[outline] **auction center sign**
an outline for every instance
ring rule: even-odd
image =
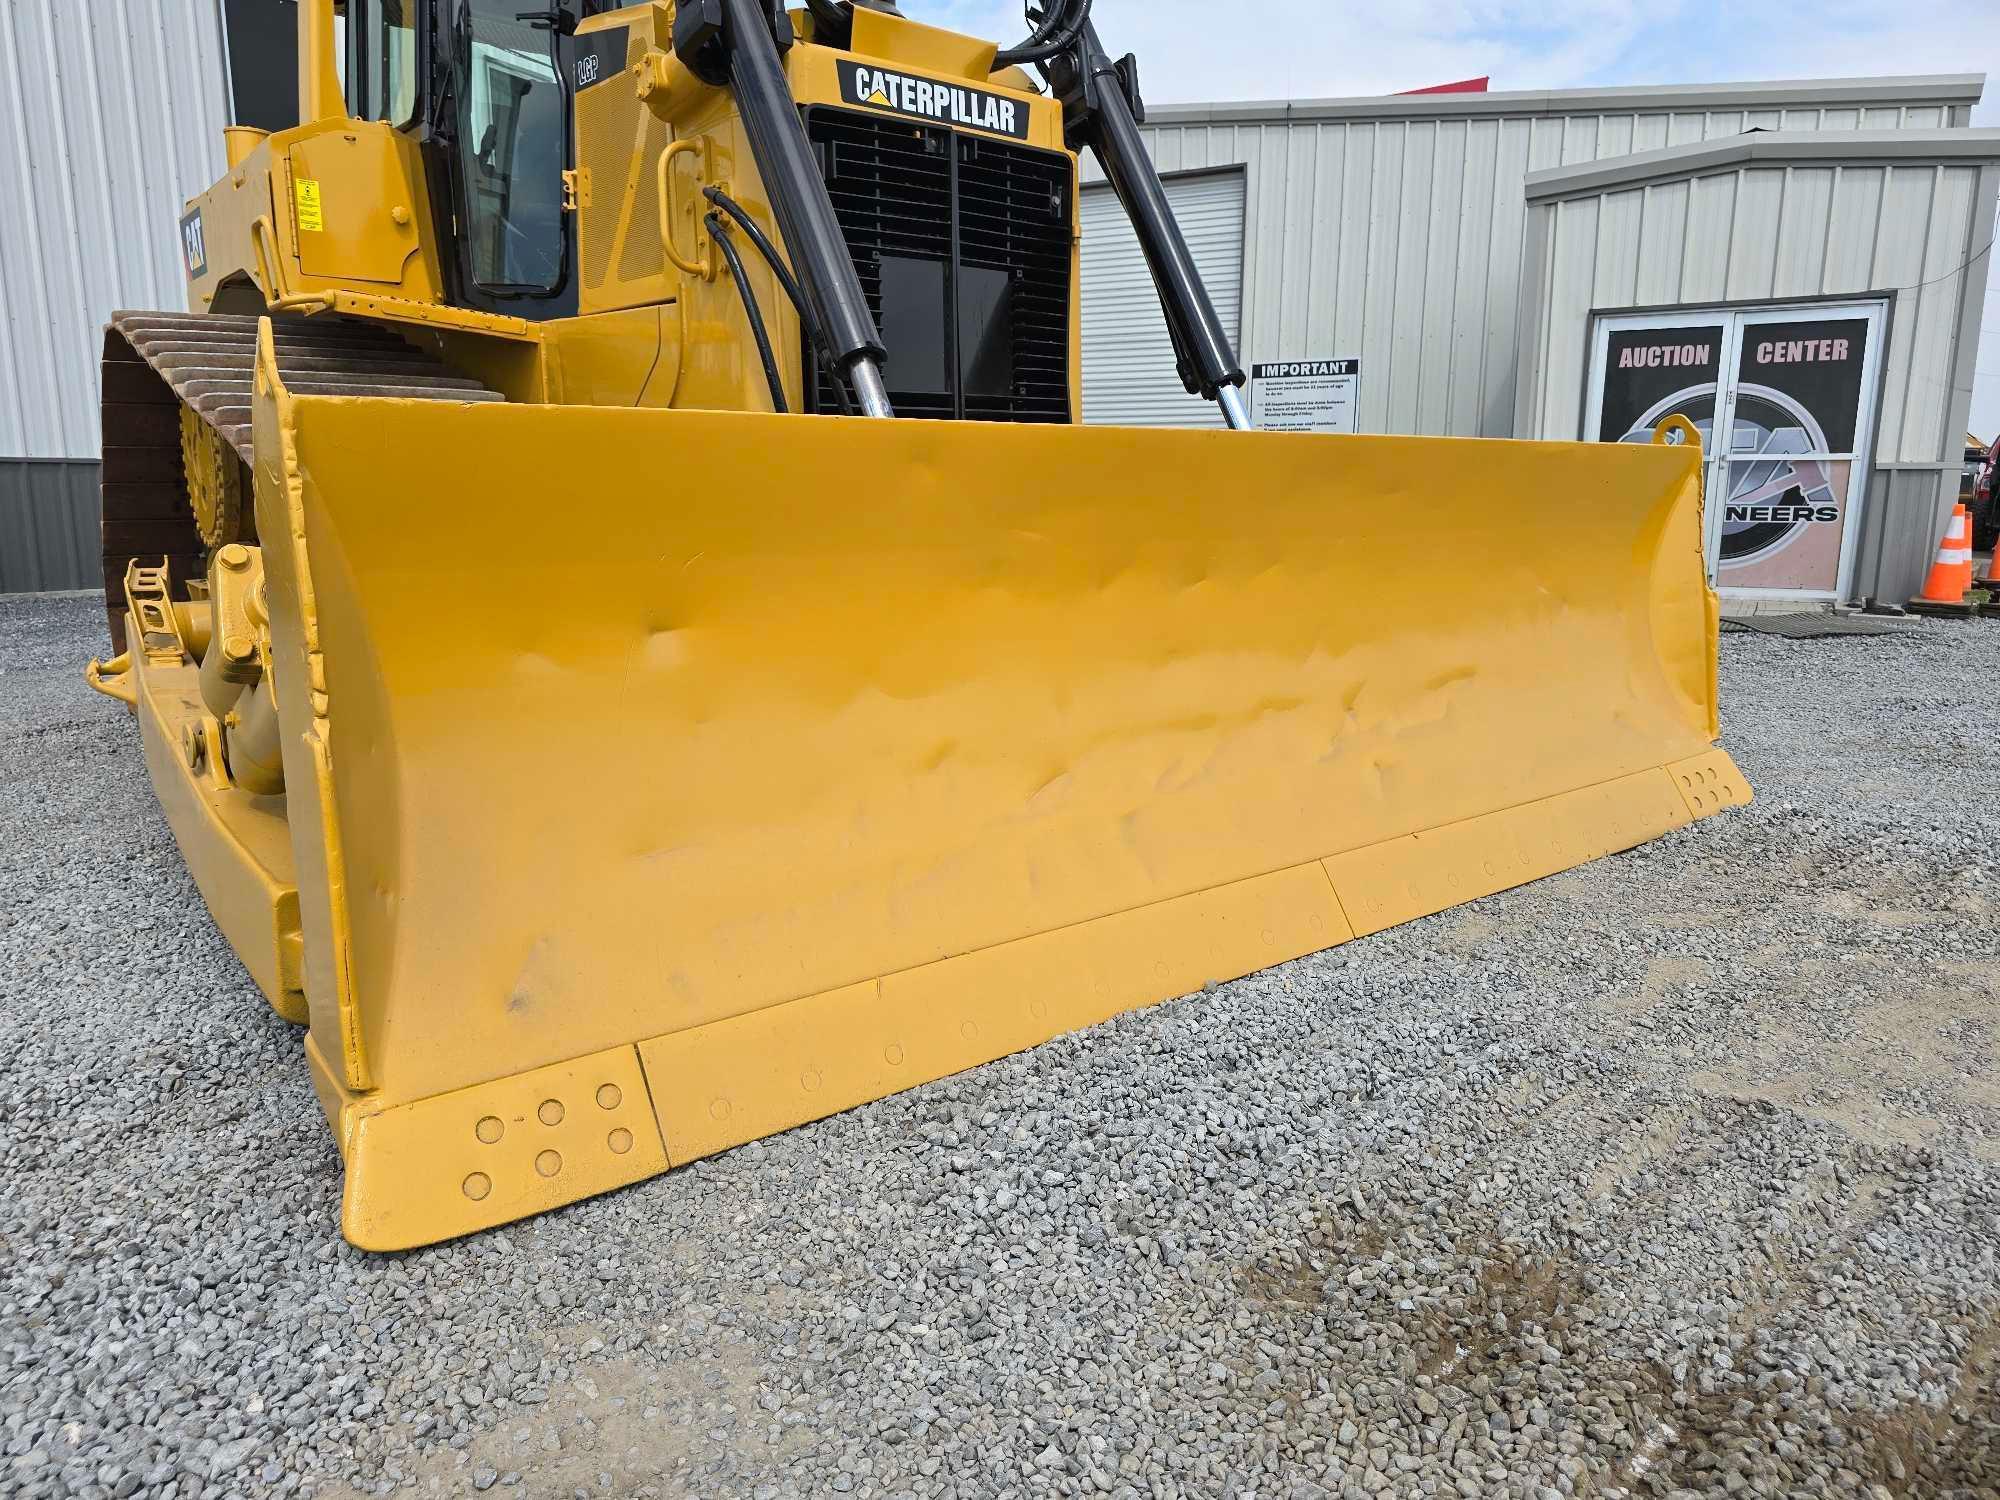
[[[1707,453],[1728,459],[1716,482],[1722,505],[1716,561],[1718,586],[1833,592],[1837,581],[1864,390],[1871,323],[1865,315],[1762,321],[1742,315],[1740,322],[1670,328],[1614,329],[1608,334],[1598,435],[1603,440],[1645,442],[1666,415],[1683,414],[1700,430]],[[1721,366],[1726,335],[1735,332],[1736,355],[1725,380]],[[1729,416],[1727,433],[1715,430],[1719,406]]]
[[[1613,330],[1607,346],[1599,441],[1651,441],[1653,431],[1668,414],[1685,416],[1700,430],[1705,447],[1711,442],[1723,328],[1712,326]]]

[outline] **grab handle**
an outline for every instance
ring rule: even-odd
[[[705,251],[698,260],[690,260],[681,254],[676,244],[672,210],[671,170],[674,159],[684,152],[698,152],[697,173],[703,175],[707,154],[707,137],[691,137],[670,142],[659,158],[657,190],[661,240],[666,258],[682,273],[707,281],[715,278],[714,255]],[[698,221],[696,227],[697,245],[702,239]]]
[[[280,288],[274,272],[275,254],[267,261],[266,248],[266,239],[275,239],[275,229],[268,217],[261,215],[252,221],[251,230],[252,245],[258,268],[264,278],[267,301],[277,299]]]

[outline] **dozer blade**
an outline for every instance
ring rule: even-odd
[[[346,1154],[345,1233],[369,1249],[427,1243],[539,1211],[975,1065],[1084,1026],[1629,847],[1750,795],[1716,737],[1715,612],[1701,564],[1697,449],[1021,426],[294,397],[260,379],[256,462],[315,1077]]]

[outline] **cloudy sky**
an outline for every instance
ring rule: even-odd
[[[1146,96],[1159,103],[1358,95],[1391,92],[1485,74],[1497,89],[2000,70],[2000,0],[1739,0],[1727,5],[1679,0],[1152,0],[1096,0],[1095,15],[1109,49],[1139,53]],[[905,13],[938,25],[1012,41],[1023,32],[1020,0],[904,0]],[[1996,276],[1986,307],[1974,425],[1990,439],[2000,428],[2000,276]],[[2000,128],[2000,77],[1996,77],[1974,123]]]

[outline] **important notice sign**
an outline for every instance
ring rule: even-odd
[[[1261,430],[1301,432],[1356,433],[1360,363],[1357,358],[1255,364],[1252,368],[1252,412],[1254,425]]]

